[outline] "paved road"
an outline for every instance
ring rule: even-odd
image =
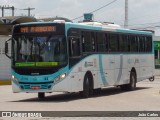
[[[77,93],[75,94],[71,94],[57,93],[47,94],[47,96],[44,100],[40,100],[37,98],[37,94],[31,93],[12,93],[12,89],[11,86],[0,86],[0,111],[160,111],[160,77],[157,77],[154,82],[150,82],[147,80],[140,82],[137,84],[137,88],[135,91],[127,92],[123,92],[118,88],[107,88],[102,90],[101,93],[98,93],[92,97],[87,99],[82,99]]]

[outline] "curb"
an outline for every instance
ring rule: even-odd
[[[3,85],[11,85],[11,80],[0,80],[0,86]]]

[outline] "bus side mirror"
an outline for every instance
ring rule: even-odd
[[[11,41],[11,38],[9,39],[5,42],[5,54],[10,60],[11,58],[12,57],[8,55],[9,51],[9,49],[8,44],[9,46],[8,42]]]

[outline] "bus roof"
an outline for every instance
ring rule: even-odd
[[[99,25],[101,24],[97,25],[90,25],[83,23],[66,23],[66,26],[70,28],[80,28],[85,29],[100,30],[112,32],[124,33],[133,34],[147,35],[151,35],[154,33],[147,31],[135,30],[123,28],[118,25],[111,24],[105,25]]]

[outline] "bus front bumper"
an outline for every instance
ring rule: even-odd
[[[31,93],[46,92],[53,92],[52,87],[53,87],[53,83],[43,84],[23,84],[15,83],[13,80],[12,82],[12,89],[14,93],[24,92]]]

